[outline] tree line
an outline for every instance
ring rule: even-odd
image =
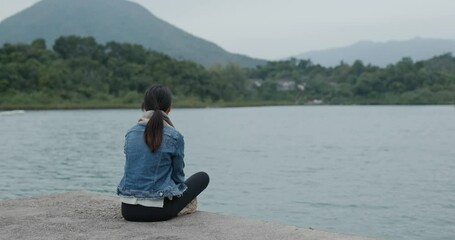
[[[384,68],[364,64],[359,60],[350,65],[342,62],[337,67],[324,67],[307,60],[295,60],[273,61],[255,68],[242,68],[235,64],[217,65],[207,68],[190,61],[178,60],[135,44],[111,42],[101,44],[91,37],[65,36],[57,39],[50,49],[43,39],[37,39],[30,44],[4,44],[0,49],[0,108],[106,107],[129,107],[138,105],[145,90],[151,85],[158,83],[167,85],[172,89],[177,106],[243,105],[262,104],[303,104],[314,103],[337,104],[453,104],[455,100],[455,58],[449,53],[424,61],[415,62],[407,57]]]

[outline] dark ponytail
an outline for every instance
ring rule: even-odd
[[[144,133],[144,139],[147,146],[154,152],[160,147],[162,141],[163,135],[163,129],[164,125],[163,120],[164,116],[162,111],[166,111],[171,108],[172,100],[172,95],[170,91],[167,87],[160,85],[154,85],[146,91],[144,97],[144,101],[142,105],[142,111],[148,111],[153,110],[154,112],[147,124]]]

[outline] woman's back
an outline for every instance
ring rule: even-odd
[[[159,198],[173,196],[182,194],[186,187],[184,183],[184,171],[183,173],[184,164],[183,160],[184,156],[184,144],[183,137],[178,131],[171,127],[166,125],[163,129],[163,137],[161,145],[156,151],[152,152],[148,146],[144,143],[144,135],[145,125],[137,124],[128,131],[125,137],[124,151],[126,158],[124,172],[124,176],[119,185],[119,191],[121,195],[142,198],[157,199]]]

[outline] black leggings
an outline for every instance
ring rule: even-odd
[[[165,221],[177,216],[179,212],[206,188],[209,182],[209,176],[204,172],[198,172],[187,179],[185,182],[188,188],[182,195],[181,197],[174,196],[172,200],[165,198],[163,208],[155,207],[147,207],[139,205],[134,205],[122,203],[121,209],[122,215],[126,221],[131,221],[146,222]]]

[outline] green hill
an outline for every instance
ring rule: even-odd
[[[255,59],[242,55],[229,53],[213,43],[192,35],[158,18],[138,4],[123,0],[42,0],[31,7],[5,20],[0,23],[0,44],[21,42],[28,43],[38,38],[45,39],[49,47],[58,37],[67,35],[94,36],[98,42],[105,43],[109,41],[136,43],[156,51],[164,53],[178,59],[191,60],[206,66],[233,62],[245,67],[252,67],[265,63],[263,60]]]
[[[353,65],[341,64],[335,67],[324,67],[307,60],[298,60],[294,59],[268,63],[260,67],[249,69],[232,64],[207,68],[190,61],[179,61],[157,52],[144,49],[141,45],[111,42],[104,44],[97,43],[93,37],[68,36],[58,38],[52,50],[46,48],[43,39],[38,39],[29,44],[6,44],[0,47],[0,109],[83,108],[138,107],[144,92],[148,86],[158,83],[169,86],[173,93],[175,106],[199,107],[212,106],[234,106],[280,104],[452,104],[455,100],[455,58],[450,54],[441,55],[428,60],[415,62],[409,58],[404,58],[395,64],[391,64],[384,68],[364,64],[358,60]]]

